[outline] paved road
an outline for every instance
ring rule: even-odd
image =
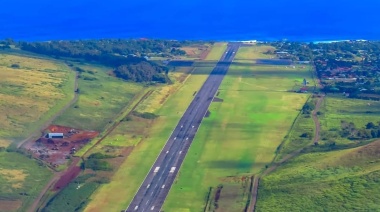
[[[153,212],[161,211],[160,210],[173,183],[180,167],[185,157],[199,127],[203,118],[205,115],[233,59],[240,46],[240,43],[229,43],[226,51],[212,72],[187,109],[164,147],[150,170],[131,203],[125,211],[128,212],[142,212],[146,211]]]

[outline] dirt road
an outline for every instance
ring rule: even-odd
[[[303,147],[283,157],[283,159],[276,163],[274,163],[268,168],[259,176],[255,177],[255,181],[253,187],[252,192],[251,211],[255,211],[256,202],[257,200],[259,183],[261,178],[269,174],[274,171],[279,167],[290,159],[295,157],[299,155],[302,151],[305,148]],[[313,144],[317,144],[319,140],[320,136],[320,124],[317,113],[319,110],[322,103],[324,99],[324,95],[317,97],[318,98],[316,103],[315,108],[312,112],[312,117],[314,121],[315,127],[315,132],[313,140],[312,138]]]
[[[72,100],[68,103],[57,113],[53,116],[48,119],[41,127],[30,135],[30,136],[18,143],[17,148],[18,148],[22,147],[25,143],[38,139],[41,135],[41,131],[42,131],[48,127],[56,118],[62,114],[71,106],[78,100],[78,94],[79,93],[75,92],[78,88],[78,74],[75,70],[75,79],[74,92],[74,96]],[[69,68],[74,71],[70,66]]]

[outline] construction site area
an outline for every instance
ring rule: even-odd
[[[40,138],[34,141],[27,143],[25,147],[33,156],[42,160],[46,162],[53,167],[57,167],[66,163],[72,156],[74,154],[85,145],[92,139],[98,136],[99,133],[95,131],[89,131],[81,130],[63,126],[51,125],[44,130]]]

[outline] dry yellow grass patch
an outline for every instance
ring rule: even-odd
[[[10,183],[11,183],[13,188],[22,188],[24,180],[29,175],[23,172],[25,171],[21,170],[1,169],[0,169],[0,176],[6,180]]]
[[[0,54],[0,138],[19,137],[23,137],[27,131],[30,124],[34,124],[54,106],[68,95],[63,91],[65,83],[69,80],[69,69],[62,64],[56,63],[52,61],[18,56]],[[18,64],[20,68],[11,68],[11,64]]]
[[[10,140],[4,139],[0,139],[0,147],[8,147],[8,145],[12,142]]]
[[[187,55],[191,57],[196,57],[201,55],[204,50],[201,50],[200,47],[195,47],[196,46],[192,47],[182,47],[181,49],[186,52]],[[207,47],[202,47],[205,48]]]
[[[172,73],[170,77],[175,79],[177,81],[174,83],[169,85],[165,85],[159,88],[155,89],[153,93],[150,95],[149,100],[143,101],[142,104],[141,102],[137,108],[138,111],[145,112],[151,112],[151,113],[155,112],[160,105],[164,104],[168,97],[172,94],[181,86],[183,82],[189,74],[188,75],[186,70],[185,73],[181,71],[181,72]]]

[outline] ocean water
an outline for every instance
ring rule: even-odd
[[[284,39],[305,41],[360,39],[380,40],[380,0],[284,0],[142,0],[47,0],[0,0],[0,39],[11,38],[18,40],[38,41],[68,39],[119,38],[151,38],[174,39],[230,40],[275,40]]]

